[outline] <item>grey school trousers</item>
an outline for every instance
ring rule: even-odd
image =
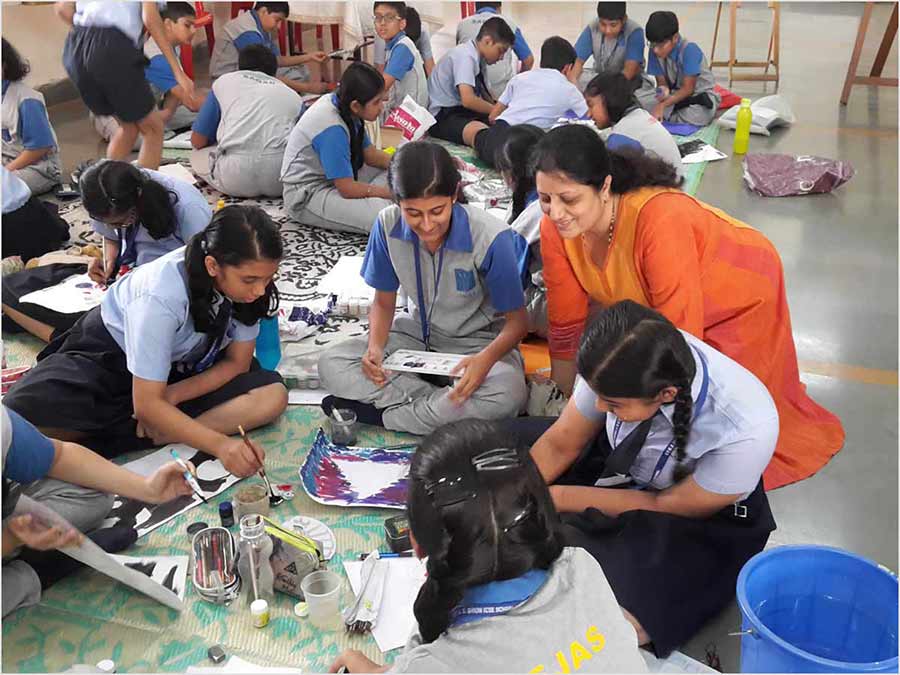
[[[370,232],[377,216],[381,210],[392,204],[390,200],[374,197],[358,199],[343,198],[334,186],[322,187],[308,195],[309,187],[291,183],[283,183],[283,194],[286,210],[292,219],[302,224],[330,230],[366,234]],[[357,181],[378,185],[387,185],[387,172],[365,165],[359,172]]]
[[[99,527],[112,507],[115,496],[50,478],[37,481],[23,489],[22,493],[43,504],[64,518],[81,532],[89,532]],[[2,614],[4,618],[17,608],[30,606],[39,603],[41,596],[41,588],[40,581],[35,571],[27,564],[15,558],[19,551],[15,551],[2,565]]]
[[[254,153],[233,152],[221,154],[216,145],[191,151],[191,166],[195,173],[217,190],[228,196],[245,198],[262,196],[276,198],[282,196],[282,184],[280,180],[280,174],[283,157],[283,149],[265,153],[260,152]]]
[[[441,425],[464,418],[499,419],[517,416],[527,403],[527,388],[525,380],[523,359],[516,348],[494,365],[480,387],[460,406],[448,399],[451,387],[432,383],[413,373],[390,373],[388,384],[380,388],[366,377],[362,371],[361,360],[367,349],[369,337],[363,336],[345,341],[325,351],[319,359],[318,370],[324,388],[336,396],[372,404],[383,411],[384,428],[421,435],[426,435]],[[420,324],[406,313],[395,318],[385,349],[385,358],[398,349],[425,350]],[[433,334],[430,342],[434,351],[474,355],[490,343],[490,339],[478,337],[448,338]]]

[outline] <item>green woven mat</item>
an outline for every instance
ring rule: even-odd
[[[708,162],[692,164],[685,165],[687,168],[684,175],[684,182],[682,186],[683,191],[692,196],[696,196],[700,183]],[[714,123],[698,130],[695,134],[685,137],[678,137],[677,142],[681,144],[692,140],[699,139],[715,147],[721,128]]]
[[[322,672],[345,647],[359,649],[378,662],[392,661],[392,654],[382,655],[371,636],[349,636],[342,631],[322,632],[293,614],[294,598],[277,593],[269,625],[262,629],[253,628],[248,611],[238,602],[227,608],[201,601],[189,583],[185,610],[179,614],[93,570],[82,570],[48,589],[38,606],[16,611],[2,622],[2,671],[7,672],[51,672],[63,670],[76,663],[95,663],[108,657],[115,661],[119,672],[159,672],[182,671],[188,666],[207,663],[206,650],[215,643],[222,644],[228,653],[234,653],[258,664],[301,667],[305,671]],[[291,406],[277,423],[250,434],[267,450],[267,472],[273,482],[295,484],[295,498],[274,510],[272,515],[281,521],[300,514],[317,518],[331,527],[337,539],[338,552],[327,567],[343,575],[342,560],[383,545],[382,520],[397,512],[379,509],[328,507],[312,501],[301,488],[298,471],[324,417],[318,407]],[[211,524],[218,523],[217,504],[241,486],[242,482],[206,505],[198,506],[143,537],[129,553],[137,555],[165,555],[188,554],[189,540],[185,527],[198,519]],[[410,437],[369,427],[361,433],[360,444],[391,444],[405,441]]]

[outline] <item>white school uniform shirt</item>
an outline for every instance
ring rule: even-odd
[[[91,27],[110,27],[117,28],[133,41],[136,46],[140,45],[142,33],[144,29],[141,2],[134,0],[79,0],[76,4],[76,12],[73,18],[73,22],[76,26]],[[165,8],[166,2],[156,2],[161,9]]]
[[[434,116],[443,108],[449,108],[461,106],[462,102],[457,88],[461,83],[476,88],[476,80],[483,62],[474,41],[470,40],[458,45],[448,52],[439,60],[428,79],[429,110]]]
[[[186,248],[180,248],[150,263],[141,266],[112,285],[105,295],[101,304],[101,316],[107,329],[126,356],[128,371],[133,375],[150,381],[167,382],[173,365],[194,365],[206,354],[210,336],[196,330],[189,310],[190,304],[184,256]],[[258,322],[249,327],[232,317],[228,325],[219,350],[225,349],[231,342],[246,342],[255,340],[259,330]]]
[[[719,494],[741,494],[741,500],[755,489],[774,452],[779,433],[779,420],[774,401],[765,386],[750,371],[689,333],[681,330],[695,357],[696,373],[690,390],[695,403],[703,385],[704,371],[701,355],[706,362],[708,377],[707,396],[702,408],[694,411],[683,462],[678,462],[674,451],[649,489],[662,490],[675,484],[676,468],[680,466],[685,474],[690,473],[702,489]],[[630,475],[641,485],[649,482],[662,455],[673,439],[673,421],[674,403],[662,406],[652,422],[650,432],[630,471]],[[619,421],[615,414],[598,412],[596,406],[597,396],[582,378],[578,376],[573,394],[576,408],[583,417],[596,422],[604,422],[610,443],[614,450],[640,423]]]
[[[644,150],[654,153],[660,158],[674,166],[680,177],[684,173],[680,151],[671,133],[652,115],[641,107],[636,107],[621,118],[609,131],[610,136],[616,134],[624,136],[640,143]]]
[[[175,228],[172,234],[160,239],[154,239],[148,231],[139,222],[132,226],[140,228],[134,238],[134,245],[136,249],[136,265],[141,266],[187,244],[193,236],[207,228],[212,216],[212,210],[206,199],[196,187],[184,181],[154,170],[140,169],[143,174],[169,191],[175,217]],[[118,241],[120,237],[120,230],[93,218],[90,223],[93,230],[105,238]]]
[[[536,68],[519,74],[512,78],[499,98],[499,102],[508,107],[497,117],[511,125],[522,124],[531,124],[544,129],[549,129],[570,110],[579,118],[587,114],[588,109],[583,94],[560,71],[549,68]]]
[[[2,213],[5,214],[17,210],[26,204],[32,195],[30,189],[26,183],[11,171],[7,170],[5,167],[0,167],[0,199],[2,199]]]

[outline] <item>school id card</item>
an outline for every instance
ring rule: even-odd
[[[382,366],[385,370],[445,376],[451,376],[452,371],[466,355],[445,353],[410,350],[401,349],[394,352],[382,362]]]

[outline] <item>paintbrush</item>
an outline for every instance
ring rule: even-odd
[[[186,463],[179,456],[173,448],[170,448],[170,453],[174,459],[184,471],[183,476],[196,495],[200,497],[205,504],[208,504],[208,501],[203,494],[198,482]]]
[[[242,426],[238,424],[238,430],[244,442],[254,455],[260,462],[261,467],[259,471],[259,475],[263,479],[269,493],[270,506],[276,506],[281,504],[284,500],[279,496],[275,495],[274,491],[268,478],[265,471],[262,459],[258,455],[255,449],[249,440]]]

